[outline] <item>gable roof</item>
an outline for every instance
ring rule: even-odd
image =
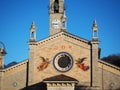
[[[55,76],[44,79],[43,82],[55,82],[53,83],[58,82],[60,83],[65,82],[63,83],[67,82],[71,82],[78,83],[78,80],[69,76],[68,76],[61,74],[56,76]]]

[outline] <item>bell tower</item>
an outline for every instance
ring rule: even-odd
[[[30,28],[30,34],[29,47],[29,58],[28,71],[28,79],[29,77],[28,81],[28,85],[29,85],[33,84],[34,80],[34,71],[33,73],[34,69],[34,66],[35,54],[36,40],[36,29],[35,24],[33,21],[32,24]]]
[[[30,30],[30,42],[35,42],[36,40],[36,28],[33,20]]]
[[[91,83],[92,81],[91,86],[94,86],[92,87],[96,86],[95,87],[98,86],[98,82],[100,81],[98,77],[99,73],[98,75],[98,65],[99,53],[99,49],[98,44],[99,46],[98,33],[98,26],[96,22],[96,20],[94,20],[92,28],[92,42],[91,40],[92,48],[92,53],[91,51],[92,56],[92,60],[91,64],[92,68],[91,67],[92,71],[91,70],[92,74],[91,81],[92,79]]]
[[[96,20],[96,18],[93,23],[92,32],[92,41],[98,41],[98,28]]]
[[[65,9],[64,4],[64,0],[50,0],[50,8],[49,12],[50,16],[50,35],[53,35],[57,33],[62,31],[66,31],[66,24],[65,26],[66,22]]]

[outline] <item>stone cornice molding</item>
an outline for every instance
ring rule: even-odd
[[[120,75],[120,68],[116,66],[101,60],[98,60],[98,67],[107,71],[111,72],[115,74]]]
[[[74,35],[67,32],[63,32],[65,31],[61,32],[60,32],[56,34],[44,39],[37,42],[36,44],[42,44],[46,42],[54,39],[62,36],[66,36],[66,37],[80,41],[85,43],[90,44],[90,41],[87,40]]]

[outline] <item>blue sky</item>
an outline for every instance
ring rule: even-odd
[[[5,64],[7,64],[13,61],[15,61],[19,62],[24,60],[28,58],[29,52],[28,46],[29,36],[30,27],[33,20],[34,20],[37,30],[37,40],[40,40],[49,36],[49,14],[48,10],[49,4],[49,0],[0,0],[0,41],[1,41],[5,44],[6,48],[7,54],[5,57]],[[93,23],[93,20],[96,18],[99,29],[99,37],[100,43],[99,47],[101,48],[101,57],[103,57],[107,56],[111,54],[116,54],[120,53],[120,36],[119,34],[120,30],[119,25],[120,27],[120,0],[65,0],[66,11],[67,21],[67,31],[71,33],[91,41],[92,36],[92,32],[91,28]]]

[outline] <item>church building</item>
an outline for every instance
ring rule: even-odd
[[[36,27],[34,22],[32,22],[32,24],[30,28],[30,37],[28,45],[29,47],[29,55],[28,59],[21,62],[17,64],[7,68],[4,68],[4,57],[6,53],[3,42],[2,44],[1,42],[0,52],[0,90],[120,90],[120,68],[113,65],[100,60],[100,53],[98,33],[98,26],[95,19],[93,22],[93,24],[91,32],[92,36],[90,41],[80,37],[72,34],[67,31],[66,24],[67,16],[66,18],[65,11],[64,0],[50,0],[49,17],[49,36],[46,38],[42,40],[36,41]]]

